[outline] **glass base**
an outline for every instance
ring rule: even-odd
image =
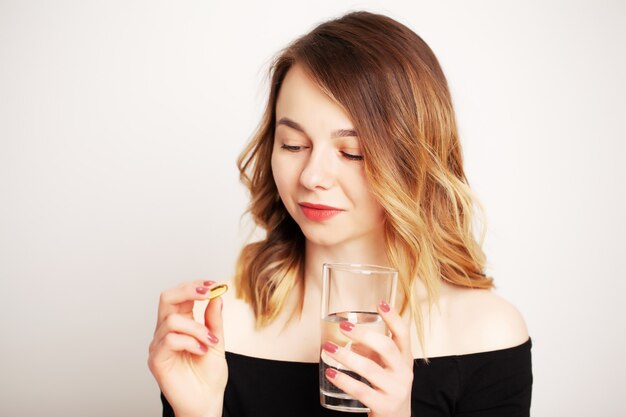
[[[334,410],[353,413],[364,413],[371,412],[369,408],[365,406],[359,401],[352,398],[346,394],[328,393],[320,389],[320,402],[323,407]]]

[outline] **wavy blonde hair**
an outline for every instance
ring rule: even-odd
[[[277,317],[290,293],[303,277],[305,240],[303,234],[280,200],[271,172],[271,159],[275,127],[275,108],[279,90],[287,72],[297,62],[322,90],[348,114],[358,134],[364,157],[364,169],[373,193],[385,210],[385,240],[388,259],[399,271],[399,286],[404,300],[401,311],[409,307],[416,325],[420,344],[424,348],[424,330],[421,310],[415,289],[415,281],[421,279],[426,289],[429,309],[437,298],[442,279],[459,286],[474,288],[493,288],[493,279],[484,275],[485,258],[482,248],[482,229],[479,242],[475,237],[473,221],[480,207],[470,189],[465,175],[452,101],[445,76],[432,50],[419,36],[402,24],[386,16],[360,11],[321,24],[292,43],[278,55],[270,69],[271,86],[266,109],[257,131],[238,159],[241,180],[252,196],[248,211],[257,225],[266,231],[265,239],[245,245],[238,258],[235,276],[237,295],[252,306],[258,327],[265,326]]]

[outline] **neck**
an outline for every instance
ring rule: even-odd
[[[384,241],[384,237],[381,235],[348,242],[333,246],[325,246],[313,243],[307,240],[305,252],[305,284],[308,292],[309,289],[318,291],[321,289],[322,273],[322,265],[325,263],[343,263],[370,264],[382,266],[390,266],[386,253]]]

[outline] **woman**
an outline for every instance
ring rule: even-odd
[[[378,310],[393,335],[391,339],[358,327],[343,331],[347,337],[365,344],[383,357],[383,367],[348,350],[325,344],[329,355],[373,383],[371,388],[340,372],[328,372],[323,377],[370,408],[370,416],[528,416],[532,382],[530,347],[531,343],[523,318],[514,307],[491,291],[493,280],[484,275],[485,257],[472,229],[474,201],[465,176],[451,99],[444,75],[431,49],[410,29],[387,17],[366,12],[355,12],[322,24],[290,45],[278,56],[271,70],[271,89],[265,114],[257,132],[239,160],[240,177],[251,193],[250,211],[256,223],[267,232],[266,238],[243,247],[232,284],[236,290],[206,303],[208,290],[217,284],[211,281],[191,281],[162,293],[154,339],[150,347],[149,366],[162,391],[165,416],[309,416],[340,415],[319,405],[318,386],[320,295],[322,264],[329,261],[393,266],[399,270],[400,283],[396,309],[382,303]]]

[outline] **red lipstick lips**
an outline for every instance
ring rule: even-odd
[[[302,209],[304,215],[310,220],[320,222],[328,220],[334,217],[343,211],[345,211],[341,209],[324,205],[323,205],[304,202],[299,204]]]

